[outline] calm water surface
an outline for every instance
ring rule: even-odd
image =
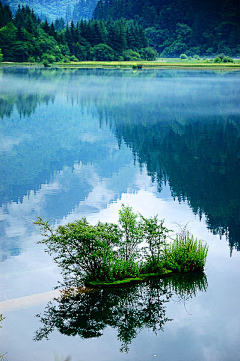
[[[240,286],[240,186],[240,73],[164,70],[139,71],[135,73],[130,70],[69,70],[10,68],[0,68],[0,312],[5,316],[0,333],[0,354],[5,352],[7,361],[111,361],[183,360],[216,361],[240,360],[240,313],[239,308]],[[188,224],[189,231],[209,244],[209,255],[204,276],[180,277],[150,282],[124,289],[83,294],[63,300],[54,289],[61,279],[60,271],[36,241],[40,239],[39,230],[33,223],[39,215],[44,219],[50,219],[53,225],[65,224],[85,216],[93,224],[99,220],[117,222],[119,208],[123,202],[146,216],[159,214],[168,227],[176,231],[179,225]]]

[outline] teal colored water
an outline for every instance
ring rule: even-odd
[[[0,354],[6,352],[7,361],[58,361],[159,360],[229,361],[239,359],[240,315],[239,311],[240,281],[239,275],[240,221],[240,73],[203,71],[165,70],[150,70],[134,72],[130,70],[109,70],[17,68],[0,68],[0,312],[5,316],[0,333]],[[81,294],[64,300],[53,290],[61,279],[60,271],[44,251],[44,246],[35,243],[41,238],[38,228],[33,223],[39,216],[50,221],[55,226],[76,220],[84,216],[94,225],[98,220],[116,222],[122,202],[145,216],[158,215],[174,233],[184,224],[197,237],[210,245],[205,274],[147,282],[130,288]],[[55,297],[55,302],[48,304]]]

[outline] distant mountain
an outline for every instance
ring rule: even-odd
[[[2,0],[3,5],[7,4],[10,5],[12,11],[14,12],[17,10],[18,6],[27,5],[44,21],[46,16],[46,18],[51,21],[57,18],[63,18],[65,22],[70,22],[71,20],[78,21],[82,18],[87,19],[91,18],[97,3],[97,0]]]
[[[98,19],[106,19],[110,17],[114,19],[118,19],[122,17],[129,19],[134,19],[146,29],[150,44],[163,56],[178,56],[182,53],[189,55],[212,55],[218,53],[225,53],[229,55],[240,55],[240,1],[238,0],[165,0],[99,0],[93,16]]]

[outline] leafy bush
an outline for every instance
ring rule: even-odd
[[[184,228],[181,233],[177,234],[176,238],[172,244],[165,246],[162,261],[162,266],[173,271],[180,272],[199,271],[203,270],[205,265],[208,249],[209,248],[196,239]]]
[[[114,60],[115,57],[115,53],[113,49],[109,46],[105,44],[100,44],[96,45],[90,50],[90,54],[93,61],[110,61]]]
[[[221,63],[221,59],[218,57],[217,56],[214,60],[214,63]]]
[[[184,60],[188,59],[188,56],[185,54],[181,54],[180,57],[180,59]]]
[[[133,212],[131,208],[123,205],[119,211],[119,220],[118,224],[98,222],[96,225],[90,225],[85,218],[68,224],[64,226],[60,226],[55,230],[50,226],[48,221],[44,222],[40,217],[36,223],[41,227],[44,239],[38,242],[46,245],[48,253],[54,257],[54,261],[62,268],[62,272],[65,280],[73,275],[76,283],[90,281],[98,281],[111,282],[128,278],[137,277],[143,273],[158,273],[162,271],[171,270],[177,272],[186,272],[190,271],[203,270],[205,264],[207,253],[207,247],[196,240],[185,230],[178,234],[174,242],[168,246],[166,243],[167,237],[170,230],[165,227],[163,220],[159,220],[157,216],[146,218]],[[143,241],[146,244],[142,246]]]
[[[42,61],[46,60],[47,62],[51,64],[52,63],[56,61],[56,60],[55,56],[54,56],[50,54],[44,53],[42,56]]]
[[[152,217],[148,219],[141,215],[141,221],[140,225],[143,238],[148,245],[144,248],[145,258],[146,261],[144,267],[144,272],[148,273],[151,272],[158,272],[161,267],[161,261],[163,249],[164,245],[165,245],[167,236],[170,231],[164,225],[164,220],[159,220],[157,216]]]
[[[66,55],[63,57],[63,62],[66,63],[70,63],[70,57]]]
[[[141,58],[140,54],[135,51],[131,50],[133,49],[129,49],[123,52],[124,60],[129,61],[136,61],[141,59]]]
[[[74,62],[78,62],[79,61],[77,57],[73,55],[70,57],[70,61]]]
[[[196,54],[192,56],[194,57],[193,58],[197,60],[200,60],[200,56]]]
[[[117,225],[109,223],[102,223],[100,222],[94,226],[90,225],[84,217],[82,219],[64,226],[60,226],[54,231],[48,222],[44,222],[40,217],[36,223],[41,227],[42,235],[46,238],[39,242],[45,244],[47,247],[47,251],[50,255],[54,254],[54,261],[63,269],[63,275],[67,277],[71,273],[80,280],[85,277],[97,279],[100,277],[101,273],[105,271],[110,264],[115,259],[113,247],[119,243],[119,239],[121,235],[121,231]]]
[[[30,56],[27,61],[30,63],[35,63],[35,58],[31,56]]]
[[[1,63],[3,59],[3,55],[1,49],[0,50],[0,61]]]
[[[150,47],[145,47],[147,48],[142,48],[140,51],[140,55],[143,60],[152,61],[156,60],[158,58],[158,54],[156,50],[154,48]]]
[[[46,67],[50,67],[51,66],[48,60],[46,59],[45,58],[42,62],[45,68]]]
[[[218,55],[217,56],[214,60],[215,63],[222,63],[220,62],[227,63],[234,63],[234,60],[228,56],[224,56],[226,55],[222,53]]]
[[[223,61],[223,62],[228,63],[234,63],[234,59],[233,59],[228,56],[226,56],[224,60]]]

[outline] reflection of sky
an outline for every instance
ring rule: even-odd
[[[86,214],[92,224],[98,220],[105,221],[116,221],[119,207],[122,202],[130,205],[144,215],[158,214],[165,217],[167,226],[176,229],[175,223],[182,224],[189,220],[189,228],[197,237],[202,238],[210,245],[208,261],[206,269],[209,285],[206,293],[199,292],[196,298],[192,299],[184,305],[175,296],[167,308],[167,316],[175,321],[166,323],[164,330],[156,336],[151,332],[143,330],[132,343],[128,354],[119,354],[120,344],[116,337],[116,332],[107,327],[102,338],[85,340],[75,337],[67,338],[56,332],[50,335],[50,341],[32,342],[33,332],[40,326],[38,321],[33,315],[43,311],[46,301],[26,309],[19,304],[17,310],[5,313],[7,318],[1,333],[2,347],[8,351],[8,360],[54,360],[54,355],[58,355],[59,359],[63,361],[70,355],[74,361],[82,360],[89,361],[96,359],[100,361],[113,360],[138,360],[142,361],[154,359],[179,360],[227,360],[230,353],[236,360],[238,355],[239,325],[239,317],[238,308],[232,307],[234,300],[238,300],[240,283],[237,271],[239,267],[239,254],[235,252],[232,258],[228,258],[228,249],[225,238],[221,240],[207,231],[204,220],[200,222],[192,213],[186,204],[180,204],[167,196],[166,198],[156,197],[156,188],[150,184],[146,174],[137,173],[134,181],[136,185],[141,184],[141,189],[124,193],[115,202],[93,214]],[[49,256],[43,256],[42,246],[33,246],[34,238],[27,240],[28,246],[17,258],[11,258],[4,262],[6,273],[5,281],[11,281],[11,287],[5,291],[9,297],[21,296],[50,290],[58,278],[58,272],[53,265]],[[72,220],[80,215],[78,211],[67,216],[64,222]],[[219,278],[219,267],[224,268],[224,272]],[[12,270],[13,262],[17,268],[15,274]],[[166,196],[169,188],[165,188]],[[17,358],[20,352],[22,358]],[[19,270],[25,269],[25,273]],[[224,296],[222,291],[224,287]]]
[[[1,135],[0,142],[0,152],[10,155],[14,158],[22,145],[38,140],[37,146],[41,147],[41,134],[48,125],[53,132],[55,126],[67,139],[71,139],[71,133],[76,125],[74,137],[75,143],[63,142],[65,151],[72,148],[77,151],[79,144],[87,144],[89,151],[84,154],[79,153],[71,164],[65,164],[58,170],[52,172],[48,181],[41,183],[37,189],[29,189],[21,200],[5,202],[0,209],[1,251],[0,276],[0,312],[4,301],[6,320],[2,323],[0,352],[9,352],[6,356],[9,361],[36,361],[65,360],[67,356],[72,356],[72,361],[139,360],[183,360],[226,361],[230,359],[237,360],[239,355],[238,343],[240,334],[238,305],[240,284],[239,273],[239,255],[235,251],[231,259],[226,240],[210,234],[206,227],[204,216],[201,222],[192,212],[186,202],[181,204],[172,199],[168,183],[159,194],[156,184],[152,184],[145,168],[140,171],[139,166],[134,166],[131,151],[123,144],[119,151],[114,136],[108,128],[98,129],[98,115],[92,110],[80,113],[81,107],[63,103],[66,98],[62,95],[56,98],[53,104],[40,106],[29,119],[29,132],[23,134],[21,128],[11,128],[9,134]],[[165,332],[156,336],[151,332],[143,331],[133,342],[128,355],[118,353],[119,345],[115,332],[107,328],[102,339],[86,340],[65,337],[55,332],[50,337],[50,341],[32,342],[33,333],[40,325],[34,314],[44,311],[45,301],[36,307],[37,294],[51,291],[59,279],[59,271],[50,258],[36,242],[40,237],[38,228],[32,224],[38,216],[52,220],[55,226],[73,221],[84,216],[93,224],[99,221],[117,222],[119,208],[123,202],[145,216],[158,214],[160,218],[164,218],[167,226],[174,230],[188,222],[188,228],[197,237],[208,243],[210,247],[206,270],[209,284],[207,292],[193,299],[185,305],[172,301],[167,308],[167,316],[175,320],[165,325]],[[194,91],[201,97],[211,89],[211,79],[204,83],[199,76],[189,80],[179,79],[177,84],[170,79],[162,80],[157,95],[163,102],[172,92],[178,101]],[[71,92],[62,86],[46,80],[45,82],[36,82],[34,90],[40,93],[47,90],[51,95],[57,95],[56,88],[61,93],[74,93],[74,83]],[[121,91],[121,79],[112,77],[107,96],[113,96]],[[133,94],[145,86],[145,79],[137,79],[137,86],[129,80],[128,85]],[[81,86],[82,91],[93,92],[101,97],[101,86],[94,82],[90,91],[82,81]],[[6,300],[19,298],[16,310],[7,311]],[[229,94],[229,104],[233,105],[232,112],[237,115],[240,108],[235,105],[236,94]],[[20,297],[32,295],[32,307],[25,309]],[[160,83],[154,78],[151,87],[144,87],[149,97],[156,97],[153,87]],[[191,115],[199,111],[189,100],[188,107],[181,110]],[[32,140],[29,135],[39,120],[44,123]],[[218,104],[214,99],[214,92],[210,92],[210,99],[213,105],[212,113],[219,112]],[[21,79],[13,84],[19,90],[28,85],[28,81]],[[107,150],[103,157],[93,150],[97,146],[99,151]],[[11,84],[3,83],[6,92],[11,91]],[[56,109],[59,115],[55,123],[54,116]],[[224,84],[226,78],[218,79],[219,83]],[[73,128],[68,132],[67,124],[71,124]],[[129,103],[134,102],[134,98],[130,98]],[[144,97],[139,101],[144,105]],[[78,123],[74,123],[73,119],[78,119]],[[18,118],[15,111],[13,116]]]

